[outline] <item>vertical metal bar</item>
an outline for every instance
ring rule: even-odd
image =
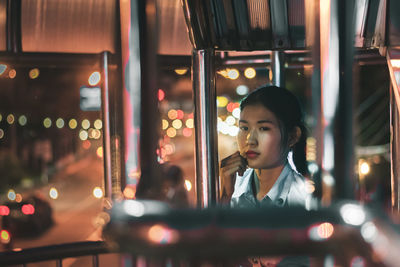
[[[112,176],[111,169],[112,171],[111,160],[111,150],[110,119],[110,109],[109,102],[110,104],[109,89],[109,84],[108,61],[108,52],[103,52],[102,57],[102,75],[103,79],[102,86],[102,106],[103,128],[103,149],[104,171],[104,190],[105,188],[104,197],[107,199],[111,199],[112,195]]]
[[[192,56],[192,77],[194,94],[195,114],[196,160],[196,185],[198,206],[202,208],[209,207],[216,204],[219,189],[218,172],[218,140],[216,124],[217,113],[216,102],[215,74],[214,67],[214,49],[205,49],[203,50],[194,50]]]
[[[99,255],[97,254],[95,255],[93,255],[92,258],[92,266],[95,267],[99,267]]]
[[[21,52],[22,48],[21,25],[21,0],[7,0],[7,18],[6,23],[7,39],[6,44],[8,52],[16,53]]]
[[[284,58],[284,52],[280,51],[272,51],[271,56],[271,69],[273,77],[272,81],[273,85],[281,87],[285,87],[285,83],[284,70],[285,72],[284,65],[285,56]]]
[[[62,259],[57,259],[56,262],[56,267],[62,267]]]

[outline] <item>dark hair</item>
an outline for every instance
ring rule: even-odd
[[[282,137],[282,144],[287,145],[290,133],[294,130],[296,126],[300,128],[301,132],[301,135],[298,141],[292,148],[293,154],[293,158],[297,171],[303,174],[307,174],[307,168],[305,152],[306,138],[306,129],[304,124],[302,108],[296,96],[291,92],[285,88],[274,86],[263,86],[248,94],[241,102],[240,107],[241,112],[247,105],[261,105],[265,107],[269,110],[274,113],[278,120]]]

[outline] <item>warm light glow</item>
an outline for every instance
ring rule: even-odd
[[[141,202],[133,200],[127,200],[123,203],[123,207],[126,213],[132,216],[136,217],[140,217],[145,213],[145,209],[144,205]]]
[[[3,117],[2,116],[0,113],[0,122],[1,122]]]
[[[90,76],[88,80],[89,85],[93,86],[97,85],[100,81],[101,80],[101,76],[100,72],[96,71],[94,72],[90,75]]]
[[[360,174],[365,175],[367,175],[370,171],[370,167],[368,163],[366,162],[364,162],[360,164],[360,166],[359,170]]]
[[[0,64],[0,75],[2,75],[5,71],[7,69],[7,65],[3,64]]]
[[[162,129],[164,130],[168,128],[169,124],[167,120],[163,119],[162,120]]]
[[[183,119],[183,118],[185,114],[182,110],[178,109],[180,110],[177,110],[177,119],[181,119],[179,120]]]
[[[35,209],[33,205],[31,204],[24,204],[21,209],[22,213],[26,215],[31,215],[35,213]]]
[[[392,59],[391,62],[391,64],[393,68],[400,68],[400,59]]]
[[[90,126],[90,121],[88,119],[84,119],[81,124],[83,129],[85,129],[85,130],[89,128]]]
[[[18,120],[19,124],[22,126],[26,125],[27,121],[27,119],[25,115],[21,115]]]
[[[98,119],[96,120],[95,120],[94,124],[94,128],[99,130],[102,129],[102,120]]]
[[[372,222],[367,222],[361,226],[361,234],[364,239],[368,242],[371,243],[375,241],[378,235],[378,231],[374,223]]]
[[[97,129],[90,129],[92,130],[91,133],[91,138],[95,139],[99,139],[101,136],[101,131]]]
[[[234,109],[238,108],[239,106],[240,108],[240,104],[237,102],[230,102],[232,103],[228,103],[227,108],[226,106],[227,111],[232,113]]]
[[[240,108],[235,108],[232,112],[233,117],[236,117],[234,118],[239,119],[240,117],[240,111],[241,113]]]
[[[185,180],[185,188],[187,191],[191,191],[192,187],[192,183],[188,180]]]
[[[34,68],[35,69],[31,69],[29,72],[29,76],[31,79],[35,79],[39,76],[40,72],[38,68]]]
[[[182,126],[182,121],[178,119],[177,119],[172,122],[172,126],[176,129],[180,129]]]
[[[349,224],[357,226],[362,224],[365,221],[366,215],[362,207],[354,204],[344,204],[340,209],[340,213],[344,221]]]
[[[228,77],[229,78],[233,80],[237,79],[239,76],[239,71],[236,69],[229,69],[227,73]]]
[[[14,115],[13,114],[9,114],[7,117],[7,119],[6,119],[9,124],[13,124],[15,120]]]
[[[16,202],[19,203],[22,201],[22,195],[18,193],[17,192],[15,199]]]
[[[184,68],[180,69],[175,69],[175,72],[179,75],[185,75],[187,73],[188,69],[187,68]]]
[[[99,158],[102,158],[103,156],[103,147],[101,146],[97,148],[96,153]]]
[[[16,198],[16,194],[14,190],[12,189],[10,189],[7,194],[7,196],[9,200],[14,201]]]
[[[44,119],[43,124],[45,128],[50,128],[52,124],[52,123],[51,119],[47,117],[47,118]]]
[[[177,118],[177,111],[174,109],[172,109],[168,111],[168,115],[167,113],[169,119],[173,120]]]
[[[315,186],[313,182],[309,180],[306,180],[305,185],[305,190],[308,194],[312,194],[315,190]]]
[[[225,121],[227,124],[231,126],[235,124],[236,123],[236,119],[232,116],[227,116],[226,120]]]
[[[175,129],[173,128],[168,128],[166,132],[167,136],[171,138],[175,137],[176,135],[177,134]]]
[[[62,118],[58,118],[56,121],[56,124],[57,128],[61,129],[62,128],[64,127],[64,123],[65,124],[63,119]]]
[[[6,244],[8,244],[10,241],[11,240],[9,232],[6,230],[1,230],[0,235],[1,239],[1,243]]]
[[[223,96],[218,96],[217,99],[217,107],[225,107],[228,103],[229,102],[227,98]]]
[[[156,224],[149,229],[148,234],[148,239],[153,242],[159,244],[170,244],[176,242],[177,238],[177,234],[175,231],[164,226],[159,224]]]
[[[123,192],[124,195],[126,199],[134,199],[135,197],[136,189],[134,187],[130,186],[126,186]]]
[[[72,129],[75,129],[77,126],[78,125],[76,120],[74,119],[70,119],[69,123],[69,127]]]
[[[185,124],[187,124],[185,125],[189,128],[193,128],[194,126],[194,120],[192,119],[187,119]]]
[[[251,79],[255,77],[256,76],[256,72],[254,68],[250,67],[248,68],[246,68],[244,72],[245,77],[249,79]]]
[[[10,79],[14,79],[16,77],[16,73],[17,74],[15,69],[11,69],[8,74],[8,75]]]
[[[95,187],[93,191],[93,196],[99,199],[103,197],[103,190],[99,187]]]
[[[161,89],[159,89],[158,92],[158,99],[161,103],[162,99],[163,101],[165,97],[165,92]]]
[[[88,139],[88,132],[85,130],[80,130],[79,134],[79,138],[83,141]]]
[[[0,138],[1,140],[4,136],[4,130],[2,129],[0,129]]]
[[[334,228],[332,224],[327,222],[323,223],[321,223],[318,227],[318,233],[319,237],[323,239],[327,239],[327,238],[331,237],[334,231]]]
[[[49,194],[50,198],[55,199],[57,199],[59,194],[58,195],[58,190],[56,188],[52,187],[51,187],[49,191]]]
[[[190,137],[192,134],[192,129],[188,128],[184,128],[182,132],[183,136],[186,137]]]
[[[86,140],[82,142],[82,147],[87,150],[88,149],[91,147],[91,142],[88,140]]]
[[[0,208],[0,216],[8,216],[10,212],[9,208],[7,207],[9,206],[1,205]]]

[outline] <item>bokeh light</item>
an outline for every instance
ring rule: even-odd
[[[164,226],[159,224],[156,224],[151,227],[148,232],[148,239],[153,242],[159,244],[169,244],[174,243],[177,241],[178,235],[175,231]]]
[[[85,130],[89,128],[90,126],[90,121],[88,119],[84,119],[81,124],[83,129],[85,129]]]
[[[75,129],[76,128],[78,124],[76,120],[77,119],[70,119],[68,125],[69,123],[69,127],[72,129]]]
[[[6,244],[10,243],[11,239],[9,232],[6,230],[2,230],[1,229],[0,234],[1,243]]]
[[[16,194],[14,190],[12,189],[10,189],[7,194],[7,196],[9,200],[14,201],[16,198]]]
[[[182,132],[183,136],[188,137],[190,137],[192,134],[192,129],[188,128],[184,128]]]
[[[253,79],[256,75],[256,72],[254,68],[250,67],[248,68],[246,68],[244,72],[245,77],[249,79]]]
[[[168,128],[166,132],[167,136],[171,138],[175,137],[177,133],[176,130],[177,129],[172,128]]]
[[[370,171],[370,167],[368,163],[366,162],[362,162],[360,165],[359,172],[364,175],[367,175]]]
[[[96,155],[100,158],[104,157],[103,156],[103,147],[101,146],[99,147],[98,147],[96,151]]]
[[[3,117],[2,116],[0,113],[0,122],[1,122]]]
[[[63,119],[62,118],[58,118],[56,121],[56,124],[57,128],[61,129],[62,128],[63,128],[65,124]]]
[[[79,138],[83,141],[88,139],[88,132],[85,130],[80,130],[79,134]]]
[[[236,93],[239,95],[246,95],[248,93],[249,89],[246,85],[239,85],[236,89]]]
[[[91,146],[91,142],[88,140],[86,140],[82,142],[82,147],[86,150],[90,148]]]
[[[176,110],[174,109],[170,109],[172,110],[169,110],[167,114],[169,119],[173,120],[177,118],[177,114],[178,115]]]
[[[40,72],[38,68],[34,68],[29,71],[29,76],[31,79],[35,79],[39,77]]]
[[[0,64],[0,75],[2,75],[5,71],[7,69],[7,65],[3,64]]]
[[[182,121],[179,119],[177,119],[172,122],[172,126],[176,129],[180,129],[182,126]]]
[[[165,96],[165,92],[161,89],[159,89],[158,92],[158,100],[160,101],[164,100]]]
[[[317,231],[320,238],[325,239],[327,239],[332,236],[333,232],[334,232],[334,228],[332,224],[328,222],[324,222],[326,223],[321,223],[318,227],[318,231]]]
[[[228,103],[229,102],[227,98],[223,96],[218,96],[217,99],[217,107],[225,107]]]
[[[187,191],[191,191],[192,187],[192,183],[188,180],[186,178],[185,183],[185,188]]]
[[[102,120],[98,119],[94,121],[94,128],[99,130],[102,129],[102,124],[103,126]]]
[[[47,118],[44,119],[43,124],[45,128],[50,128],[52,124],[52,123],[51,119],[47,117]]]
[[[240,117],[240,112],[241,112],[239,107],[235,108],[232,112],[232,114],[235,118],[239,119]]]
[[[162,129],[164,130],[168,128],[169,124],[167,120],[163,119],[162,120]]]
[[[6,119],[9,124],[13,124],[15,120],[14,115],[13,114],[9,114],[7,117],[7,119]]]
[[[93,86],[97,85],[100,81],[101,80],[101,76],[100,72],[96,71],[94,72],[90,75],[90,76],[88,80],[89,85]]]
[[[8,75],[10,79],[14,79],[16,77],[16,73],[17,74],[15,69],[11,69],[8,74]]]
[[[123,192],[123,196],[124,195],[126,199],[134,199],[135,197],[136,192],[136,188],[130,185],[127,185],[124,190]]]
[[[25,115],[21,115],[18,120],[19,124],[22,126],[26,125],[27,121],[27,117]]]
[[[99,199],[103,197],[103,190],[99,187],[95,187],[93,190],[93,196]]]
[[[187,124],[185,125],[189,128],[193,128],[194,126],[194,120],[190,118],[191,119],[187,119],[185,124]]]
[[[16,202],[19,203],[22,201],[22,195],[19,193],[17,193],[15,199]]]
[[[239,76],[239,71],[236,69],[229,69],[227,73],[228,77],[233,80],[237,79]]]
[[[2,129],[0,129],[0,138],[1,140],[4,136],[4,130]]]
[[[180,69],[176,69],[174,70],[176,74],[177,73],[179,75],[185,75],[187,73],[188,69],[187,68],[184,68]]]
[[[236,123],[236,119],[232,116],[227,116],[226,120],[225,121],[227,124],[231,126],[235,124]]]
[[[56,188],[52,187],[51,187],[49,191],[49,194],[50,198],[55,199],[57,199],[59,195],[58,192],[58,190]]]

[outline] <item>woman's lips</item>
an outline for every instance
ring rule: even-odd
[[[257,157],[259,154],[259,153],[252,151],[247,151],[246,153],[246,157],[249,159],[253,159]]]

